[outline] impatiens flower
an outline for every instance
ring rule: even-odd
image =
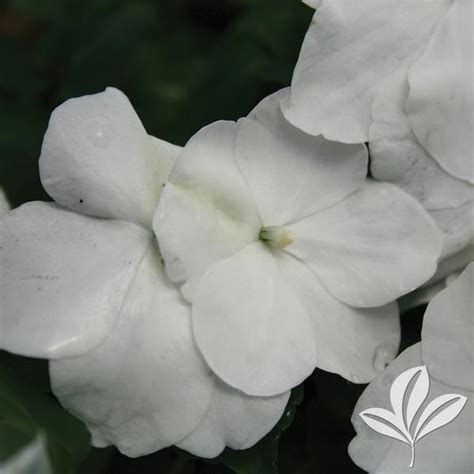
[[[175,444],[201,456],[214,457],[227,445],[239,450],[253,445],[273,427],[283,412],[290,393],[264,399],[248,397],[227,386],[215,376],[203,360],[193,341],[189,307],[182,299],[178,290],[166,278],[151,227],[152,212],[172,164],[181,149],[148,135],[126,97],[116,89],[108,89],[103,93],[70,100],[55,110],[45,136],[40,161],[42,183],[57,203],[28,203],[8,213],[0,222],[0,263],[1,267],[0,348],[19,354],[50,359],[51,386],[62,404],[86,422],[96,446],[116,445],[125,455],[138,456]]]
[[[421,342],[407,349],[395,360],[367,387],[355,407],[353,421],[357,434],[349,446],[349,454],[354,462],[369,473],[379,473],[468,474],[474,472],[474,460],[472,452],[474,417],[474,351],[472,341],[474,330],[474,264],[470,264],[460,277],[431,300],[424,317]],[[412,468],[410,464],[410,447],[399,439],[406,437],[402,433],[397,440],[390,428],[391,424],[376,418],[372,418],[386,426],[385,436],[369,427],[359,414],[376,407],[392,411],[395,400],[393,382],[402,374],[410,369],[424,366],[430,377],[423,380],[418,379],[406,387],[406,404],[399,404],[399,410],[405,413],[405,423],[411,420],[409,434],[412,438],[418,431],[418,440]],[[441,402],[456,403],[457,397],[458,407]]]
[[[202,129],[187,144],[175,164],[156,211],[154,225],[169,278],[180,285],[185,298],[192,302],[192,321],[195,340],[208,364],[224,381],[250,395],[271,395],[284,392],[304,380],[317,366],[357,382],[366,382],[372,379],[397,352],[400,335],[397,308],[391,301],[418,286],[433,274],[441,248],[441,240],[435,224],[415,199],[392,185],[366,180],[367,152],[364,145],[347,145],[308,135],[287,123],[280,112],[279,101],[286,98],[286,89],[263,101],[250,115],[237,123],[221,121]]]
[[[313,135],[323,134],[326,138],[349,143],[368,142],[372,109],[375,102],[386,99],[387,86],[395,75],[400,75],[410,80],[410,95],[407,108],[416,135],[422,144],[443,167],[455,176],[472,181],[473,173],[470,161],[473,147],[472,120],[473,97],[472,90],[472,0],[320,0],[307,3],[317,9],[305,38],[293,76],[290,96],[283,104],[285,115],[294,125]]]

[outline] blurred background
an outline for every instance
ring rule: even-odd
[[[128,96],[149,133],[182,145],[202,126],[218,119],[233,119],[246,114],[263,96],[289,83],[300,45],[311,16],[311,9],[297,0],[48,0],[0,0],[0,180],[14,204],[43,197],[36,168],[41,142],[51,111],[67,98],[98,92],[109,86],[118,87]]]
[[[149,133],[180,145],[204,125],[219,119],[235,119],[246,114],[266,95],[289,84],[300,46],[314,11],[297,0],[47,0],[0,0],[0,183],[14,206],[35,199],[49,200],[39,182],[37,163],[42,140],[51,111],[67,98],[98,92],[109,86],[117,87],[127,95]],[[50,391],[46,362],[17,357],[0,352],[0,461],[31,436],[18,421],[22,415],[44,424],[57,474],[156,474],[231,473],[251,474],[360,473],[347,456],[347,445],[354,434],[350,420],[353,407],[364,386],[353,385],[334,375],[318,371],[295,393],[293,399],[298,408],[288,413],[288,419],[295,418],[284,432],[281,425],[248,453],[227,452],[212,464],[194,458],[173,448],[136,460],[127,459],[113,448],[89,450],[87,434],[82,426],[62,413]],[[418,340],[423,308],[404,316],[404,348]],[[57,451],[50,447],[55,443],[59,446]]]

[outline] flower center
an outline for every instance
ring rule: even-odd
[[[286,247],[291,244],[294,240],[293,234],[289,231],[282,227],[278,226],[269,226],[267,227],[262,227],[262,228],[259,234],[259,240],[264,242],[273,247],[282,249]]]

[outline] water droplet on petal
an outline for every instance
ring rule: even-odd
[[[379,345],[376,349],[373,360],[373,364],[374,368],[378,373],[383,371],[389,364],[393,359],[396,353],[393,347],[388,345]]]
[[[360,378],[355,374],[351,373],[350,376],[350,380],[354,383],[358,383],[360,382]]]
[[[110,144],[112,134],[111,125],[107,119],[102,117],[96,117],[89,120],[89,138],[92,143],[96,146],[101,148],[105,148]]]

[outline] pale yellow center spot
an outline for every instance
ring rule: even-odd
[[[282,249],[293,243],[294,237],[292,233],[286,229],[282,227],[278,226],[269,226],[267,227],[262,227],[259,235],[259,239],[269,245],[273,247]]]

